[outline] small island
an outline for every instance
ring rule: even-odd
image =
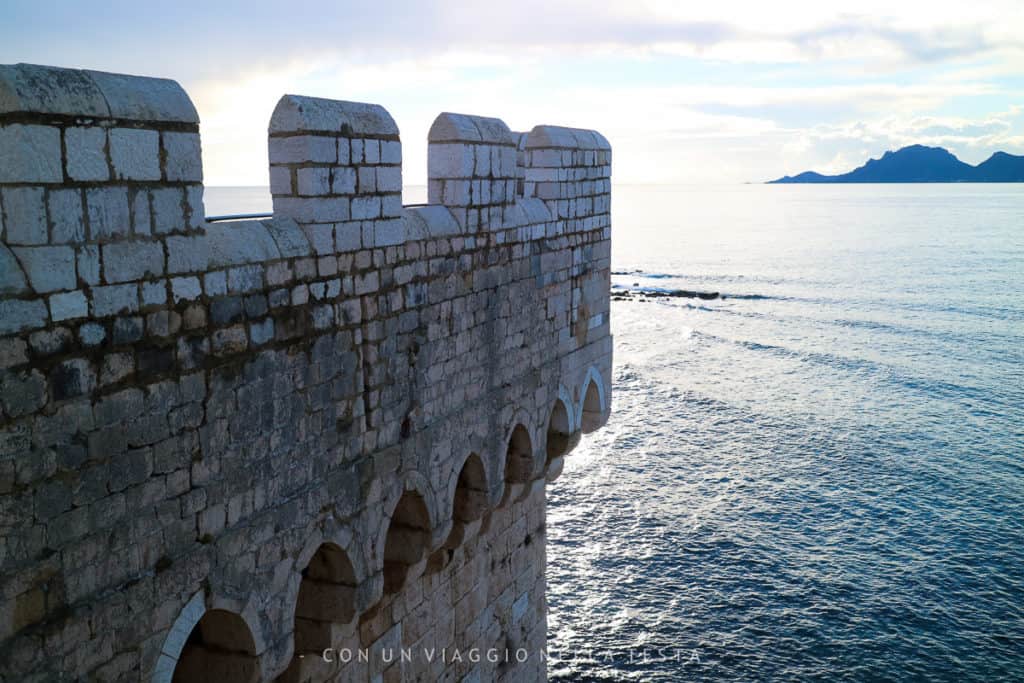
[[[829,176],[810,171],[769,181],[768,184],[833,183],[948,183],[959,182],[992,183],[1024,182],[1024,156],[1013,155],[1000,151],[976,166],[965,163],[944,148],[919,145],[911,145],[895,151],[888,151],[879,159],[871,159],[864,165],[844,174]]]

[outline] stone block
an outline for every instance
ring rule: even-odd
[[[469,180],[449,180],[444,183],[444,193],[440,202],[448,206],[468,206],[471,202],[471,189],[472,185]]]
[[[239,297],[221,297],[214,300],[210,306],[210,316],[212,324],[220,326],[229,324],[239,321],[243,318],[243,300]]]
[[[0,374],[0,400],[6,413],[13,417],[29,414],[41,408],[47,402],[47,392],[45,378],[36,369],[21,373],[5,372]]]
[[[2,192],[2,199],[7,245],[43,245],[48,243],[47,217],[43,189],[36,187],[3,187]]]
[[[143,282],[141,286],[141,299],[143,307],[163,305],[167,303],[167,292],[166,281],[162,280],[148,282]]]
[[[403,212],[402,198],[401,194],[397,194],[384,195],[381,197],[382,217],[387,218],[396,218],[401,216]]]
[[[106,128],[98,127],[70,127],[65,130],[64,137],[66,152],[66,168],[68,176],[71,180],[86,182],[106,181],[110,179],[110,170],[106,154],[107,140]]]
[[[262,288],[263,284],[263,267],[259,265],[252,265],[233,268],[228,271],[228,288],[230,293],[244,293],[254,291]]]
[[[428,146],[428,178],[469,178],[474,175],[475,159],[472,145],[456,143],[437,144],[433,143]]]
[[[380,197],[376,196],[357,196],[352,198],[351,209],[351,218],[354,220],[369,220],[376,219],[381,217],[381,204]]]
[[[350,161],[350,151],[348,138],[339,138],[337,142],[337,160],[335,170],[339,167],[343,167],[349,165]]]
[[[158,188],[150,192],[152,205],[153,229],[156,234],[164,234],[176,231],[181,231],[186,228],[185,207],[185,194],[180,188]]]
[[[321,224],[305,226],[304,231],[315,254],[329,254],[333,253],[334,247],[334,226],[330,224]],[[315,269],[311,274],[311,276],[315,275]]]
[[[47,323],[47,308],[43,301],[38,300],[0,299],[0,334],[10,334],[29,329],[41,327]]]
[[[72,340],[70,333],[66,328],[60,327],[37,331],[32,333],[29,338],[29,343],[34,354],[38,356],[47,356],[66,352],[70,347]]]
[[[14,337],[10,337],[0,339],[0,370],[4,370],[28,362],[27,350],[27,346],[22,339]]]
[[[290,195],[295,193],[292,178],[292,168],[288,166],[270,166],[270,189],[272,195]]]
[[[129,352],[121,352],[119,353],[109,353],[104,356],[100,374],[100,385],[105,386],[118,382],[134,373],[134,355]]]
[[[143,188],[132,192],[130,197],[132,225],[132,230],[133,234],[141,236],[148,236],[152,234],[152,222],[149,192]]]
[[[248,342],[244,326],[240,325],[230,327],[214,331],[211,339],[213,352],[216,354],[223,355],[234,353],[240,353],[246,349]]]
[[[376,186],[378,192],[393,192],[400,193],[402,190],[402,178],[401,167],[397,166],[391,167],[381,167],[376,169]]]
[[[337,145],[334,137],[307,135],[297,135],[286,137],[271,137],[269,141],[269,158],[271,164],[298,164],[307,162],[324,163],[334,163],[337,159]]]
[[[54,400],[58,401],[90,394],[95,386],[96,381],[95,372],[87,359],[78,358],[65,361],[59,364],[50,371],[49,381],[51,394]]]
[[[267,266],[266,277],[268,285],[275,287],[285,284],[287,284],[291,281],[293,276],[291,267],[288,262],[284,261]]]
[[[144,332],[142,318],[135,316],[125,316],[115,320],[113,328],[113,335],[112,340],[114,345],[125,345],[134,343],[142,339]]]
[[[374,246],[379,247],[398,245],[403,243],[405,239],[404,224],[400,219],[393,219],[391,220],[384,220],[375,222],[374,227]]]
[[[151,337],[168,337],[176,333],[181,327],[181,316],[174,311],[168,311],[157,311],[146,316],[146,333]],[[146,359],[145,354],[140,354],[139,358],[140,363]],[[138,325],[140,339],[142,335],[141,320]],[[140,320],[136,318],[132,320]]]
[[[115,177],[119,179],[149,181],[160,180],[160,158],[159,135],[157,131],[143,129],[115,128],[109,132],[110,155]]]
[[[350,195],[355,193],[356,189],[357,172],[355,168],[351,167],[339,167],[334,170],[332,182],[332,192],[335,194]]]
[[[12,252],[0,242],[0,295],[16,295],[28,292],[28,283],[20,265]]]
[[[170,181],[201,182],[203,178],[200,137],[198,133],[168,132],[163,132],[161,136],[164,159],[165,179]]]
[[[0,127],[0,183],[60,183],[63,178],[60,132],[58,128],[31,124],[12,124]]]
[[[166,240],[168,255],[168,274],[204,271],[210,266],[210,252],[206,236],[196,235],[198,236],[170,236]]]
[[[119,283],[142,279],[147,276],[152,277],[163,275],[164,271],[164,255],[163,244],[156,242],[150,242],[132,241],[134,242],[106,244],[102,248],[102,260],[104,277],[108,283]]]
[[[203,287],[205,294],[209,297],[214,297],[223,295],[227,293],[227,273],[224,271],[217,271],[208,273],[203,276]]]
[[[350,215],[348,198],[342,197],[314,198],[274,197],[274,212],[290,218],[300,223],[330,223],[348,220]]]
[[[330,194],[331,188],[330,169],[326,167],[309,167],[307,168],[300,168],[296,170],[297,188],[297,194],[304,196],[321,196]]]
[[[259,318],[266,314],[268,310],[268,303],[267,298],[261,294],[256,294],[245,298],[243,307],[245,311],[246,316],[251,319]]]
[[[363,146],[364,163],[376,165],[380,163],[380,142],[375,139],[365,139]]]
[[[81,291],[74,291],[55,295],[49,297],[49,303],[52,321],[56,322],[88,316],[88,302],[85,294]]]
[[[80,246],[77,250],[76,259],[79,279],[84,283],[90,285],[97,285],[100,281],[100,254],[99,247],[95,245]]]
[[[48,198],[49,220],[51,227],[51,243],[58,244],[83,242],[85,238],[84,214],[81,191],[75,189],[66,189],[62,190],[51,190]]]
[[[274,336],[274,322],[272,318],[267,318],[262,321],[250,324],[250,338],[253,345],[258,346],[265,344],[273,340]]]
[[[20,263],[32,288],[38,293],[44,293],[74,289],[77,282],[75,272],[75,252],[71,247],[63,246],[17,247],[12,250]]]
[[[115,285],[96,287],[92,288],[92,297],[93,315],[97,317],[103,317],[125,313],[136,312],[139,307],[138,287],[134,284]]]
[[[358,194],[369,194],[377,192],[376,179],[376,168],[368,166],[360,166],[357,171],[358,185]]]
[[[293,306],[300,306],[308,303],[310,291],[308,285],[302,284],[293,288],[291,292],[291,302]]]
[[[362,247],[360,225],[357,221],[353,223],[343,223],[335,225],[335,244],[338,252],[356,251]]]
[[[380,141],[381,151],[381,158],[380,160],[382,164],[388,164],[401,165],[402,161],[402,149],[400,141],[385,140]]]
[[[172,296],[175,304],[182,301],[189,301],[197,299],[201,296],[202,292],[198,277],[178,277],[171,280]]]
[[[155,347],[139,351],[137,355],[137,370],[143,377],[156,375],[165,373],[173,369],[175,357],[173,349],[166,347]],[[141,445],[144,443],[154,443],[154,441],[140,441],[135,445]]]
[[[130,232],[131,224],[129,212],[128,193],[126,187],[104,187],[87,189],[86,194],[87,213],[89,224],[89,238],[98,241],[106,241],[116,238],[127,236]]]
[[[204,189],[202,185],[191,185],[186,187],[186,208],[188,212],[187,227],[192,228],[196,228],[204,226],[205,222],[205,210],[203,198]]]
[[[87,322],[80,326],[78,333],[82,345],[86,347],[95,347],[102,343],[106,337],[106,330],[104,326],[93,322]]]

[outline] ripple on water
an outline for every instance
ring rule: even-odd
[[[638,302],[620,302],[613,311],[617,349],[613,419],[568,458],[564,473],[548,490],[550,677],[554,680],[902,680],[935,679],[1006,680],[1024,677],[1024,471],[1019,460],[1021,437],[1012,402],[1022,398],[1020,388],[931,379],[934,367],[892,366],[883,358],[862,358],[854,347],[810,353],[784,341],[758,341],[757,328],[695,319],[701,312],[679,308],[653,321]],[[984,402],[999,419],[971,418],[972,402]],[[689,340],[672,331],[689,325],[695,332]],[[908,334],[908,345],[927,336]]]

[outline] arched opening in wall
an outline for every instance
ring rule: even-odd
[[[223,610],[212,610],[206,612],[190,633],[180,654],[172,678],[173,683],[193,683],[199,681],[216,681],[220,683],[251,683],[259,680],[260,672],[253,639],[246,623],[239,615]]]
[[[488,501],[488,494],[485,470],[478,454],[472,453],[467,458],[460,472],[455,493],[453,507],[453,519],[456,524],[466,524],[481,518],[487,509]]]
[[[454,555],[454,550],[463,543],[466,537],[466,527],[484,516],[487,511],[489,498],[486,476],[482,461],[477,454],[471,453],[466,459],[459,473],[453,500],[452,528],[444,544],[431,555],[427,568],[428,573],[438,571],[447,565]]]
[[[333,645],[331,637],[332,624],[347,624],[355,617],[355,593],[357,582],[353,567],[346,553],[339,547],[330,543],[324,543],[319,547],[302,574],[295,610],[294,642],[296,661],[302,654],[319,653]]]
[[[505,467],[505,479],[507,483],[518,484],[528,482],[532,473],[533,465],[533,450],[529,433],[523,425],[517,424],[513,430],[509,439],[506,456]]]
[[[430,534],[430,524],[428,510],[421,496],[414,491],[406,491],[399,501],[392,515],[385,542],[384,557],[384,594],[388,595],[399,591],[405,583],[410,567],[423,560],[429,544]]]
[[[555,459],[568,453],[570,449],[572,435],[569,418],[569,410],[562,399],[557,399],[552,410],[549,420],[546,437],[546,445],[547,465]]]
[[[581,431],[584,433],[590,433],[600,428],[604,410],[602,409],[600,391],[596,380],[590,377],[585,392],[582,406],[581,417]]]

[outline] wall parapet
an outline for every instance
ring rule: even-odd
[[[0,67],[0,585],[0,677],[43,681],[57,677],[161,681],[209,670],[233,680],[369,680],[387,668],[383,661],[345,667],[309,656],[331,646],[542,647],[546,636],[544,604],[544,490],[582,434],[602,426],[610,411],[610,147],[598,133],[546,126],[516,135],[498,118],[441,114],[429,133],[430,204],[401,206],[402,146],[397,125],[381,106],[285,94],[271,116],[267,137],[274,218],[206,223],[198,117],[188,95],[174,81],[21,64]],[[537,680],[545,666],[536,658],[524,666],[399,664],[420,675]]]

